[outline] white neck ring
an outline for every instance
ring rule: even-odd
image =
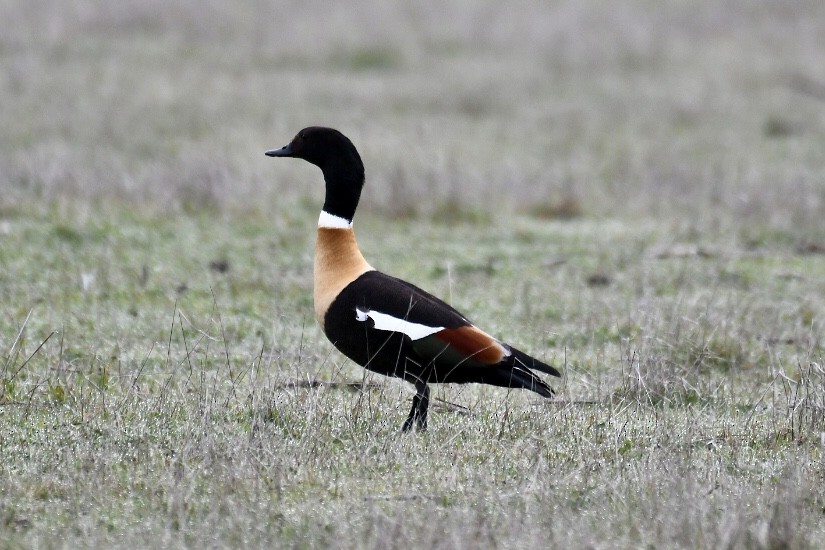
[[[352,221],[342,217],[334,215],[322,210],[319,217],[318,223],[318,227],[337,229],[351,229],[353,225]]]

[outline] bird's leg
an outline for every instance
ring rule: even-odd
[[[429,389],[427,384],[421,382],[421,386],[417,385],[417,389],[420,396],[418,410],[417,422],[419,431],[426,431],[427,427],[427,422],[429,399]]]
[[[427,421],[427,413],[429,401],[429,389],[426,383],[421,380],[415,383],[417,392],[413,399],[412,406],[408,417],[402,427],[402,432],[406,433],[412,430],[414,423],[420,431],[426,431]]]
[[[413,397],[412,406],[408,417],[405,421],[402,427],[402,432],[405,433],[411,430],[415,420],[418,407],[418,403],[420,399],[418,393]]]

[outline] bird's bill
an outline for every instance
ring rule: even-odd
[[[273,149],[265,152],[265,155],[271,157],[289,157],[293,156],[294,152],[292,145],[292,142],[283,147],[278,149]]]

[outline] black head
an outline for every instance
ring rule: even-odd
[[[272,157],[285,157],[300,158],[317,166],[322,170],[326,184],[326,195],[324,211],[351,220],[358,203],[365,176],[363,163],[358,152],[350,140],[336,129],[322,127],[307,127],[302,130],[284,147],[267,151],[266,155]]]

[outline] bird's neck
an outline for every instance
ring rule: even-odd
[[[315,250],[314,267],[314,298],[316,315],[323,328],[326,312],[333,301],[344,288],[364,273],[373,270],[361,253],[356,240],[351,221],[323,211],[320,217]]]
[[[359,202],[365,179],[363,165],[353,162],[338,162],[325,164],[322,170],[324,176],[326,191],[323,212],[352,221]]]

